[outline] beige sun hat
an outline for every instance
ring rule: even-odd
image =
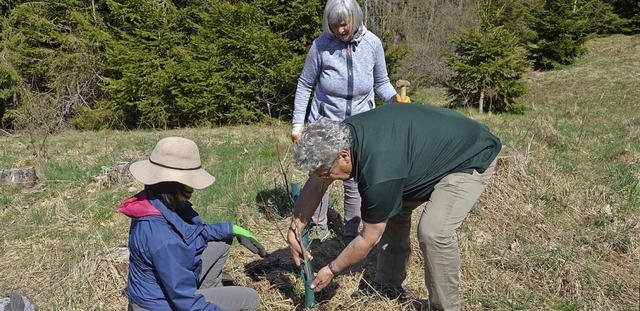
[[[177,182],[186,185],[195,189],[202,189],[208,187],[215,181],[215,177],[211,175],[201,167],[201,161],[198,147],[192,140],[181,137],[167,137],[159,140],[148,159],[135,162],[130,165],[130,171],[137,180],[146,185],[150,185],[162,182]]]

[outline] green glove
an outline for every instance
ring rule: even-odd
[[[245,229],[237,225],[233,225],[233,233],[237,239],[239,243],[249,249],[253,253],[258,255],[263,258],[267,255],[265,248],[258,242],[256,237],[252,233]]]

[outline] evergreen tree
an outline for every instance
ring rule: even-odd
[[[270,31],[289,41],[292,46],[293,50],[296,54],[305,55],[310,47],[312,42],[322,31],[322,16],[325,2],[321,1],[295,0],[284,1],[278,0],[253,0],[244,2],[253,4],[262,11],[265,17],[265,24]]]
[[[629,34],[635,34],[640,33],[640,1],[636,0],[603,0],[612,7],[613,13],[620,17],[623,22],[621,32]]]
[[[290,116],[297,78],[312,40],[321,32],[321,18],[325,3],[300,0],[215,1],[205,0],[102,0],[86,1],[78,0],[38,1],[0,0],[0,114],[5,126],[14,126],[18,116],[26,116],[37,104],[50,109],[58,128],[64,127],[69,118],[79,129],[120,128],[160,128],[257,122],[269,115],[280,118]]]
[[[271,112],[277,115],[288,108],[283,104],[293,95],[294,83],[303,56],[295,55],[292,42],[274,33],[267,27],[265,14],[256,7],[242,2],[235,4],[228,2],[213,3],[202,1],[177,6],[168,1],[161,3],[151,0],[132,0],[108,5],[107,20],[114,37],[106,52],[107,64],[104,87],[105,99],[98,102],[94,109],[84,111],[82,118],[88,120],[87,127],[114,126],[120,118],[124,118],[121,124],[126,127],[169,128],[186,126],[245,123],[259,121]],[[98,120],[106,116],[114,116],[102,125]]]
[[[244,123],[258,121],[270,114],[276,116],[290,108],[285,103],[292,98],[295,86],[294,82],[303,61],[302,55],[294,53],[295,43],[271,31],[266,22],[267,18],[263,12],[254,6],[244,3],[233,4],[224,3],[208,11],[208,18],[202,21],[201,28],[193,38],[188,48],[192,55],[191,58],[201,65],[196,66],[197,75],[202,77],[201,83],[194,88],[188,87],[194,83],[183,84],[173,92],[185,93],[184,99],[198,103],[198,114],[203,114],[208,117],[201,119],[205,123],[213,124],[222,123]],[[187,94],[200,87],[201,96],[192,97]]]
[[[495,5],[501,6],[510,5],[508,1],[489,0],[481,10],[483,22],[481,27],[476,30],[463,29],[459,35],[453,37],[452,42],[455,47],[455,53],[445,55],[446,62],[456,75],[445,84],[449,95],[453,97],[453,106],[468,106],[477,105],[479,111],[483,112],[488,102],[488,111],[499,111],[520,112],[524,111],[524,106],[517,102],[517,98],[524,94],[526,90],[525,84],[522,77],[531,64],[526,58],[526,51],[521,47],[519,38],[502,25],[497,25],[502,18],[496,15],[506,11],[496,9]]]
[[[18,87],[18,79],[17,74],[10,64],[6,63],[6,59],[5,50],[0,46],[0,120],[3,120],[7,110],[15,109],[18,95],[21,91]],[[6,128],[10,125],[2,123],[2,128]]]
[[[535,7],[532,11],[533,22],[532,29],[536,32],[537,36],[533,41],[529,50],[531,59],[534,60],[534,68],[546,70],[573,63],[578,56],[582,55],[585,51],[584,43],[588,40],[591,31],[589,27],[589,20],[588,16],[591,12],[588,5],[588,0],[576,0],[572,1],[558,0],[543,0],[541,4]]]
[[[535,0],[484,0],[480,11],[479,9],[480,27],[486,28],[490,26],[497,27],[502,27],[506,30],[512,33],[522,40],[524,46],[527,40],[534,38],[536,34],[534,30],[530,28],[529,14],[531,6],[535,3]]]
[[[587,15],[588,22],[587,27],[589,32],[603,35],[607,35],[624,32],[624,30],[628,21],[615,13],[612,4],[611,4],[604,0],[592,0],[586,4],[585,9],[588,12]]]
[[[0,75],[7,77],[0,85],[0,100],[7,114],[2,116],[5,126],[27,127],[27,124],[16,124],[16,120],[30,120],[31,113],[21,107],[28,102],[32,104],[37,103],[53,115],[42,116],[40,123],[45,124],[48,132],[66,127],[66,119],[73,115],[78,107],[93,101],[96,91],[100,61],[96,36],[89,35],[87,27],[92,27],[85,15],[78,11],[82,2],[68,0],[66,1],[34,2],[25,2],[15,5],[3,20],[2,37],[2,57],[0,63]]]
[[[0,17],[6,17],[11,10],[21,1],[17,0],[0,0]]]
[[[174,54],[184,40],[182,33],[172,28],[172,17],[178,14],[177,9],[169,1],[163,2],[148,0],[134,1],[107,2],[104,13],[112,36],[105,50],[106,69],[103,75],[102,89],[105,94],[103,100],[98,101],[93,109],[83,111],[81,118],[91,120],[87,124],[94,126],[97,116],[108,116],[104,125],[122,124],[126,127],[145,127],[166,128],[180,125],[175,117],[178,110],[168,88],[171,82],[166,70],[175,61]]]

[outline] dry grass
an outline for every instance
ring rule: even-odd
[[[468,114],[487,124],[503,139],[504,147],[494,179],[459,231],[462,257],[461,290],[466,310],[638,310],[640,291],[640,190],[640,74],[640,38],[618,36],[589,42],[590,52],[573,67],[548,73],[531,73],[528,78],[531,90],[526,99],[533,109],[522,116]],[[195,139],[204,155],[204,165],[219,179],[213,187],[196,193],[193,202],[206,220],[231,219],[254,231],[272,254],[263,261],[240,246],[234,247],[227,270],[240,284],[253,287],[261,293],[262,310],[302,310],[304,289],[279,230],[287,228],[290,209],[285,180],[302,184],[307,175],[292,168],[287,123],[231,127],[212,129],[186,129],[164,132],[114,132],[80,133],[72,131],[51,137],[47,161],[33,161],[23,136],[0,136],[0,163],[6,168],[34,163],[41,180],[35,189],[0,187],[0,293],[13,291],[27,296],[41,310],[125,310],[126,255],[121,252],[127,243],[128,219],[114,211],[118,202],[140,188],[139,183],[105,180],[103,165],[109,167],[121,161],[130,162],[143,158],[161,136],[182,135]],[[317,310],[402,310],[408,307],[381,297],[352,299],[351,293],[374,275],[375,257],[371,256],[339,277],[318,298]],[[406,286],[415,298],[429,297],[423,281],[422,259],[413,233],[413,249]],[[313,246],[314,264],[318,268],[334,258],[344,247],[338,238]],[[341,187],[331,187],[332,203],[338,213],[341,209]],[[270,213],[264,213],[263,197]],[[340,223],[339,216],[333,215],[334,223]],[[341,227],[332,225],[338,235]],[[421,211],[416,209],[414,223]]]

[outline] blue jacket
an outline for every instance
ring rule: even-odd
[[[367,30],[365,26],[361,25],[351,41],[346,43],[324,32],[314,40],[308,54],[301,74],[298,80],[294,104],[293,124],[303,124],[305,120],[305,115],[312,91],[315,89],[308,122],[312,122],[322,117],[340,121],[346,118],[369,110],[375,107],[374,92],[386,102],[392,102],[397,93],[390,81],[387,70],[383,46],[381,40],[373,33]]]
[[[209,241],[230,241],[233,237],[233,224],[226,222],[204,224],[197,212],[193,210],[190,203],[177,213],[167,208],[162,201],[149,192],[143,191],[122,202],[119,207],[119,211],[131,218],[129,241],[130,256],[127,292],[131,300],[141,307],[150,310],[222,310],[221,308],[205,300],[204,296],[195,292],[202,267],[201,256]]]

